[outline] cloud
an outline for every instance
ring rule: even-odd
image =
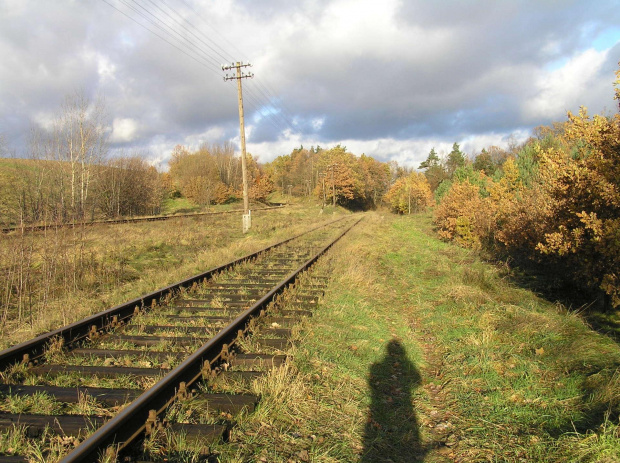
[[[526,133],[535,126],[564,118],[565,111],[585,104],[593,113],[614,107],[612,84],[620,50],[618,30],[620,11],[613,0],[586,2],[580,0],[503,2],[487,0],[429,2],[425,0],[299,0],[232,0],[168,2],[157,5],[137,0],[149,13],[161,16],[168,25],[145,23],[152,33],[134,22],[145,20],[116,0],[110,0],[123,14],[103,2],[4,0],[0,5],[0,129],[10,146],[26,151],[29,126],[46,124],[59,110],[64,97],[82,88],[88,96],[104,95],[108,106],[112,150],[137,149],[162,166],[176,143],[198,146],[204,142],[239,141],[236,82],[223,82],[219,64],[242,60],[252,62],[255,78],[243,80],[248,149],[265,162],[298,146],[346,144],[352,151],[415,165],[430,149],[462,141],[476,151],[483,140],[500,143],[513,133]],[[167,36],[166,27],[175,29]]]
[[[526,118],[533,120],[540,119],[555,120],[562,119],[568,110],[575,110],[580,104],[597,99],[589,98],[595,95],[600,97],[605,91],[606,86],[611,94],[611,86],[607,85],[600,79],[599,71],[607,59],[607,51],[598,52],[593,49],[589,49],[576,55],[570,59],[561,67],[552,71],[542,71],[535,82],[536,95],[524,104],[523,113]],[[598,98],[599,102],[605,98]]]
[[[109,140],[113,143],[126,143],[131,142],[137,139],[138,131],[138,123],[134,119],[128,118],[114,118],[112,125],[112,132]]]

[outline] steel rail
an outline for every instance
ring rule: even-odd
[[[29,232],[47,230],[45,229],[66,228],[80,226],[88,226],[97,225],[133,223],[156,221],[160,221],[178,218],[187,218],[214,215],[219,215],[243,212],[243,209],[234,209],[234,210],[210,212],[205,212],[182,214],[159,216],[154,216],[134,217],[119,219],[96,220],[85,222],[78,222],[62,223],[46,225],[28,225],[23,227],[17,226],[0,228],[1,232],[7,234],[16,231],[24,230]],[[251,210],[257,211],[277,209],[287,206],[281,203],[280,205],[256,208]]]
[[[204,376],[205,370],[210,371],[210,366],[237,338],[239,331],[243,331],[251,319],[258,315],[262,309],[289,285],[293,283],[301,273],[309,268],[321,256],[363,219],[360,218],[336,237],[336,238],[298,268],[292,272],[265,295],[175,368],[164,376],[160,381],[141,395],[127,407],[97,430],[80,444],[59,463],[80,463],[97,461],[110,447],[117,451],[126,447],[145,431],[151,410],[155,410],[159,416],[176,398],[179,392],[188,388]]]
[[[278,247],[318,229],[331,225],[345,219],[347,216],[316,227],[297,235],[204,272],[193,276],[122,304],[110,308],[73,323],[19,344],[0,352],[0,370],[4,370],[14,364],[22,362],[30,362],[42,356],[46,347],[53,339],[60,338],[68,346],[85,339],[95,332],[105,330],[133,317],[137,309],[142,309],[160,301],[169,295],[183,288],[190,287],[194,284],[212,277],[216,274],[229,269],[241,263],[254,258],[274,248]]]

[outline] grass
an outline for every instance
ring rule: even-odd
[[[254,391],[263,397],[258,411],[242,419],[233,433],[232,444],[218,449],[221,461],[338,461],[387,462],[496,461],[587,462],[620,460],[618,417],[620,410],[620,347],[609,338],[594,332],[577,313],[568,311],[512,284],[504,272],[479,260],[475,254],[435,239],[428,216],[395,217],[372,213],[335,248],[331,267],[322,269],[334,277],[314,316],[302,326],[301,343],[290,352],[292,361],[256,383]]]
[[[578,313],[571,312],[511,283],[509,274],[478,259],[474,253],[440,241],[434,235],[428,215],[396,217],[372,212],[318,263],[315,272],[333,277],[313,316],[292,331],[299,343],[291,349],[288,363],[246,387],[262,399],[255,413],[239,416],[229,444],[212,448],[222,462],[258,461],[263,462],[360,462],[461,461],[611,462],[620,460],[620,373],[620,347],[610,338],[593,331]],[[247,236],[238,232],[218,235],[225,222],[209,230],[211,241],[205,241],[198,221],[195,231],[188,222],[172,231],[155,224],[102,231],[88,238],[97,243],[140,235],[143,241],[128,239],[123,245],[136,247],[135,254],[127,253],[126,269],[139,264],[144,274],[111,293],[104,293],[108,302],[190,274],[240,254],[302,228],[318,218],[317,210],[305,211],[301,207],[276,216],[270,215]],[[0,450],[17,444],[13,435],[0,436]],[[31,407],[30,403],[6,402],[4,407]],[[300,225],[283,228],[296,219]],[[56,406],[41,400],[41,407]],[[190,250],[198,250],[190,260]]]
[[[303,231],[320,222],[331,220],[332,216],[318,216],[319,208],[291,207],[272,211],[256,211],[253,216],[253,227],[249,233],[243,234],[241,230],[241,219],[235,214],[176,219],[167,221],[114,225],[100,225],[83,228],[54,230],[46,233],[18,234],[6,235],[0,242],[0,267],[15,285],[8,291],[4,284],[0,289],[0,349],[52,329],[203,271]],[[26,256],[27,260],[16,261],[16,256]]]

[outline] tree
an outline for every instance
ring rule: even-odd
[[[107,139],[104,102],[100,97],[93,104],[87,99],[83,92],[77,92],[65,99],[60,115],[55,122],[53,139],[58,143],[56,147],[57,160],[68,162],[70,170],[70,208],[76,218],[83,218],[85,211],[93,173],[92,166],[102,161],[107,151]]]
[[[393,211],[397,213],[409,214],[421,211],[432,205],[433,198],[428,181],[424,175],[413,171],[408,177],[401,178],[396,181],[385,195],[385,199],[388,203]]]
[[[361,172],[364,188],[364,194],[368,208],[375,208],[378,204],[379,200],[383,197],[388,190],[390,182],[390,170],[388,165],[378,161],[371,157],[362,154],[358,160]]]
[[[177,145],[173,151],[170,163],[170,175],[174,184],[183,196],[200,205],[207,205],[221,200],[222,190],[220,184],[224,185],[226,192],[234,192],[236,187],[240,186],[240,182],[237,182],[236,175],[238,170],[234,168],[234,163],[239,161],[233,158],[232,153],[227,146],[203,145],[197,152],[191,152],[185,147]],[[231,182],[227,184],[222,178]]]
[[[269,176],[258,170],[256,177],[254,178],[250,188],[249,195],[251,199],[262,202],[266,201],[267,197],[274,189],[274,185]]]
[[[487,178],[487,198],[464,167],[455,170],[452,185],[436,210],[435,221],[442,236],[468,246],[483,246],[497,256],[534,269],[539,274],[547,275],[547,285],[578,288],[580,295],[604,293],[605,307],[620,307],[620,115],[590,117],[583,106],[577,115],[569,113],[566,123],[554,123],[551,128],[537,130],[538,135],[516,150],[515,155],[505,159],[492,180]],[[620,99],[620,92],[616,87],[616,97]],[[620,70],[616,72],[620,86]]]
[[[438,228],[438,232],[441,237],[448,240],[452,240],[465,247],[476,248],[480,246],[480,221],[477,220],[478,214],[484,213],[483,201],[479,193],[479,186],[473,185],[468,181],[460,183],[454,183],[451,187],[435,210],[434,218],[434,222]]]
[[[92,200],[90,193],[92,185],[96,181],[97,165],[103,162],[107,154],[107,118],[103,99],[99,98],[92,102],[81,91],[66,97],[59,114],[55,117],[51,130],[39,128],[32,131],[30,139],[31,156],[37,165],[36,189],[30,190],[37,196],[28,199],[24,196],[24,208],[29,203],[32,214],[28,217],[32,220],[46,219],[65,221],[83,219],[89,209],[93,215],[96,201]]]
[[[460,150],[459,146],[456,142],[453,144],[452,151],[448,155],[446,162],[446,169],[449,176],[451,177],[456,170],[457,169],[464,166],[466,162],[465,156]]]
[[[321,151],[318,163],[320,170],[327,173],[327,184],[330,188],[330,192],[335,203],[347,207],[364,205],[365,197],[362,178],[357,159],[352,153],[347,152],[345,147],[338,145],[331,149]]]
[[[94,191],[99,209],[107,218],[114,218],[122,216],[141,215],[151,215],[159,212],[165,192],[160,174],[139,153],[128,156],[122,156],[111,159],[104,165],[100,166],[98,174],[99,179]]]
[[[418,168],[426,170],[432,167],[435,167],[440,165],[441,163],[440,159],[435,150],[434,146],[429,153],[429,154],[426,160],[422,162]]]
[[[432,148],[426,160],[420,164],[419,169],[424,169],[424,174],[429,182],[431,191],[436,191],[442,181],[446,180],[448,177],[446,170],[442,164],[441,161],[434,148]]]
[[[493,161],[489,152],[485,149],[483,149],[480,154],[477,155],[473,163],[473,169],[484,172],[487,176],[491,176],[496,172],[497,167]]]

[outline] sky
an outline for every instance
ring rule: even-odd
[[[89,99],[105,98],[107,134],[111,153],[139,153],[164,171],[172,150],[177,143],[196,150],[201,144],[231,141],[239,149],[239,127],[236,80],[225,81],[221,65],[239,61],[253,65],[243,69],[255,76],[243,79],[247,151],[264,164],[299,147],[344,145],[351,152],[416,168],[433,146],[438,153],[448,153],[455,141],[471,157],[490,144],[504,147],[524,141],[536,126],[566,120],[566,113],[585,105],[592,114],[616,112],[613,84],[620,59],[620,9],[616,0],[295,0],[0,0],[0,130],[5,152],[27,157],[29,135],[34,127],[46,131],[60,114],[63,101],[80,91]]]

